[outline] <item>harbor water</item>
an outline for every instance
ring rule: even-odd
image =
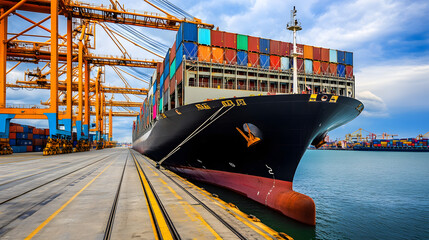
[[[301,224],[238,194],[221,188],[206,184],[196,183],[211,192],[217,194],[225,201],[234,203],[244,212],[255,215],[264,223],[278,231],[287,233],[295,239],[429,239],[429,153],[401,152],[374,152],[318,150],[308,150],[303,157],[297,170],[294,181],[294,190],[312,197],[316,204],[316,226],[312,227]]]

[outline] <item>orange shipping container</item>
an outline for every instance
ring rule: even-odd
[[[313,59],[313,48],[312,46],[304,45],[304,50],[303,48],[304,53],[303,51],[304,57],[306,59]]]
[[[28,140],[33,140],[33,134],[29,133],[28,136]]]
[[[273,69],[278,70],[280,67],[280,57],[278,56],[271,55],[270,58],[270,68]]]
[[[33,146],[27,146],[27,152],[32,152],[33,150]]]
[[[16,133],[14,132],[10,132],[9,134],[9,138],[12,139],[16,139]]]
[[[23,127],[21,126],[10,126],[10,132],[21,133],[25,132],[24,131]]]
[[[210,47],[208,46],[199,45],[198,48],[198,57],[199,61],[201,61],[210,62],[211,56]]]
[[[329,49],[323,48],[321,48],[321,61],[329,62],[330,55],[329,54]]]
[[[224,59],[224,50],[221,48],[216,47],[212,47],[212,62],[217,63],[223,63]]]
[[[176,85],[176,76],[174,76],[170,82],[170,95],[174,93]]]
[[[337,74],[337,64],[333,63],[330,63],[329,66],[329,75],[334,76],[338,75]]]
[[[176,76],[175,74],[176,78],[177,84],[180,84],[182,82],[183,78],[183,65],[179,65],[181,66],[176,70]]]
[[[320,76],[321,72],[321,65],[320,61],[313,61],[313,74],[319,74]]]

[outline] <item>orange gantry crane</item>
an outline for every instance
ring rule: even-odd
[[[123,104],[116,101],[105,101],[104,93],[139,94],[147,94],[147,89],[132,88],[128,85],[124,88],[118,88],[101,85],[98,81],[91,83],[90,77],[91,65],[106,66],[127,66],[134,67],[155,68],[158,62],[154,60],[145,60],[133,59],[123,56],[119,57],[94,55],[88,52],[95,47],[90,40],[95,38],[95,24],[104,22],[172,30],[178,30],[181,22],[192,22],[212,29],[214,25],[203,23],[200,19],[194,18],[185,19],[173,16],[148,1],[145,1],[164,14],[144,12],[140,13],[127,10],[116,1],[111,1],[112,5],[108,6],[98,6],[70,0],[0,0],[0,154],[8,154],[12,152],[8,143],[10,120],[14,118],[37,119],[48,119],[50,131],[50,149],[46,150],[46,154],[61,153],[61,143],[70,147],[73,125],[77,128],[78,150],[88,150],[90,117],[93,113],[90,108],[91,104],[96,104],[96,128],[102,136],[104,130],[103,121],[105,115],[109,116],[109,141],[112,135],[112,116],[124,115],[135,116],[134,112],[122,113],[114,113],[111,108],[107,114],[106,105],[114,106]],[[22,108],[6,106],[6,87],[50,89],[50,99],[48,108]],[[37,77],[35,81],[21,82],[14,84],[6,84],[6,75],[23,62],[37,63],[41,61],[49,63],[49,72]],[[17,33],[8,32],[8,19],[12,14],[28,22],[31,26]],[[48,35],[48,41],[25,41],[17,39],[23,37],[47,37],[27,34],[33,28],[43,29]],[[59,35],[59,18],[62,16],[66,18],[66,35]],[[42,20],[34,20],[32,12],[47,14]],[[19,62],[9,70],[6,65],[7,61]],[[78,106],[77,116],[73,112],[73,106],[76,102]],[[73,62],[78,63],[77,71],[73,73]],[[65,103],[65,111],[59,111],[59,106]],[[61,91],[65,91],[64,99],[60,102]],[[50,28],[42,25],[50,19]],[[73,91],[77,91],[77,101],[73,99]],[[97,100],[91,102],[91,92]],[[65,126],[64,130],[59,129],[59,123]],[[75,19],[79,19],[77,26],[73,26]],[[64,68],[60,69],[60,63],[64,63]],[[24,12],[30,12],[29,16],[25,16]],[[77,81],[72,80],[77,73]],[[59,78],[64,74],[65,80]]]

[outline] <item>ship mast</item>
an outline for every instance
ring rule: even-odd
[[[302,54],[297,51],[296,40],[296,32],[302,30],[302,28],[300,22],[296,19],[295,19],[297,11],[296,10],[294,5],[292,12],[291,10],[291,20],[287,25],[287,29],[293,31],[293,51],[291,54],[293,57],[293,94],[297,94],[299,93],[298,88],[299,88],[298,83],[297,72],[298,68],[297,63],[297,56]]]

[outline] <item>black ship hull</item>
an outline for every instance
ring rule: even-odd
[[[316,145],[322,143],[327,132],[347,123],[359,115],[363,108],[362,103],[352,98],[328,95],[300,95],[280,95],[222,99],[187,105],[165,112],[160,119],[138,136],[134,136],[133,148],[170,169],[194,179],[220,185],[242,193],[259,202],[282,212],[286,215],[302,222],[315,225],[315,208],[313,200],[307,196],[293,191],[292,184],[295,172],[302,156],[310,144]]]

